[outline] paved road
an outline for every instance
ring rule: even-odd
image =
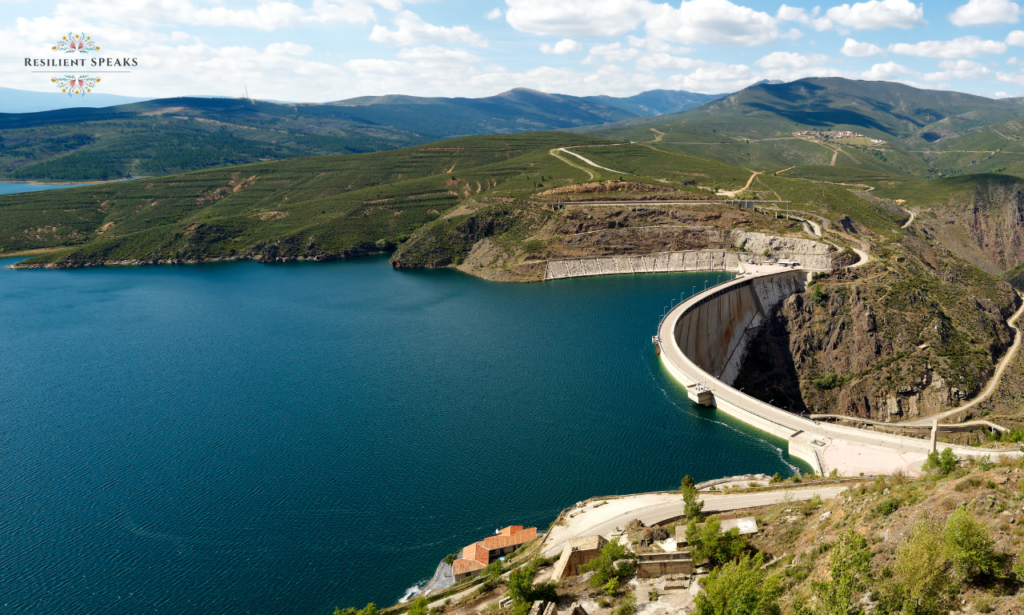
[[[724,495],[702,495],[700,499],[705,502],[704,513],[714,513],[770,505],[783,501],[788,496],[794,501],[807,501],[817,495],[826,500],[849,488],[847,486],[817,488],[791,489],[746,494]],[[666,504],[661,504],[635,510],[606,521],[581,529],[576,536],[607,535],[621,529],[632,520],[640,519],[646,526],[683,516],[683,501]],[[545,545],[542,552],[546,557],[560,553],[565,545],[565,540],[552,545]]]

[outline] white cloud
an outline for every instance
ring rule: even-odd
[[[506,0],[508,7],[506,14],[507,21],[515,30],[543,35],[558,35],[592,37],[609,37],[622,35],[633,30],[650,15],[652,5],[646,0],[568,0],[553,2],[549,0]]]
[[[435,45],[400,50],[397,55],[400,59],[413,60],[434,64],[440,63],[447,64],[470,64],[479,62],[480,58],[464,50],[449,49]]]
[[[487,40],[466,26],[456,26],[450,27],[433,25],[425,22],[416,14],[410,11],[405,10],[396,14],[394,19],[397,29],[391,30],[379,25],[375,25],[369,37],[371,41],[402,46],[410,46],[425,42],[437,42],[460,43],[480,47],[487,47]]]
[[[777,51],[764,56],[754,63],[762,68],[769,69],[794,68],[800,69],[812,66],[820,66],[830,60],[828,56],[821,54],[815,54],[803,55],[798,53]]]
[[[749,46],[771,43],[778,38],[777,20],[766,13],[734,4],[726,0],[683,0],[678,10],[666,4],[660,5],[646,24],[647,34],[656,38],[686,44],[701,43]]]
[[[559,41],[555,45],[543,44],[540,45],[540,49],[542,53],[547,54],[564,55],[573,52],[582,51],[583,47],[579,42],[567,38]]]
[[[829,9],[826,14],[829,20],[843,26],[857,30],[894,28],[908,29],[926,24],[923,15],[923,5],[915,5],[908,0],[870,0],[852,5],[845,4]]]
[[[330,23],[334,22],[364,24],[377,19],[373,8],[361,0],[314,0],[310,12],[291,2],[269,1],[258,3],[255,8],[230,8],[223,6],[199,7],[187,0],[83,0],[75,3],[58,4],[55,12],[56,18],[81,22],[86,20],[128,26],[152,27],[171,23],[210,27],[235,27],[268,31],[286,27],[293,27],[310,22]]]
[[[890,62],[875,64],[867,71],[861,73],[862,78],[868,80],[892,80],[896,77],[901,75],[912,74],[913,71],[894,62]]]
[[[267,46],[265,51],[266,55],[300,57],[307,55],[313,51],[313,48],[307,45],[297,44],[288,42],[282,43],[274,43]]]
[[[959,27],[997,23],[1015,23],[1019,21],[1020,8],[1018,4],[1009,0],[969,0],[967,4],[962,5],[948,15],[948,20]]]
[[[1016,30],[1009,33],[1005,40],[1006,45],[1020,46],[1024,46],[1024,31]]]
[[[884,53],[883,49],[873,44],[864,42],[859,42],[851,38],[847,38],[843,46],[840,51],[843,55],[850,57],[868,57]]]
[[[690,53],[694,51],[693,47],[678,46],[674,46],[662,40],[654,38],[642,38],[630,35],[627,39],[629,45],[638,48],[646,48],[649,52],[666,53],[675,53],[679,54],[686,53]]]
[[[804,8],[794,7],[782,4],[777,12],[776,17],[777,21],[791,21],[812,27],[816,30],[821,31],[830,29],[832,26],[831,20],[825,17],[819,17],[820,7],[815,7],[808,13]]]
[[[502,17],[504,12],[499,8],[495,7],[490,11],[485,14],[485,18],[489,20],[496,20]]]
[[[584,60],[584,64],[592,63],[597,58],[602,58],[607,62],[624,62],[634,59],[641,54],[641,50],[630,47],[622,47],[621,43],[617,42],[612,44],[602,45],[595,45],[590,48],[589,56]]]
[[[690,58],[673,56],[665,53],[649,53],[639,57],[635,65],[642,70],[670,69],[675,70],[691,70],[698,67],[706,66],[707,62],[703,60],[697,60]]]
[[[945,60],[939,63],[939,68],[944,70],[939,72],[927,73],[921,77],[926,81],[943,81],[951,79],[975,79],[987,77],[990,73],[989,69],[983,65],[969,60]]]
[[[1013,83],[1017,85],[1024,85],[1024,76],[1021,72],[1009,73],[997,72],[996,77],[999,81],[1007,83]]]
[[[745,65],[730,65],[722,63],[710,63],[707,65],[699,68],[689,74],[672,76],[666,84],[670,87],[694,92],[707,93],[719,93],[734,92],[750,85],[762,77],[749,67]]]
[[[891,46],[891,51],[900,54],[921,57],[956,59],[976,56],[983,53],[1004,53],[1007,49],[1006,43],[990,40],[984,40],[974,36],[969,36],[947,41],[924,41],[912,44],[904,43],[898,43]]]
[[[803,36],[803,33],[799,29],[795,28],[791,28],[788,32],[780,35],[779,38],[791,40],[797,40]]]

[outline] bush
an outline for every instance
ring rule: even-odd
[[[696,595],[696,615],[777,615],[780,611],[778,600],[783,592],[777,576],[773,575],[769,576],[762,568],[764,564],[763,555],[759,553],[753,558],[746,554],[736,562],[731,562],[714,569],[702,582],[704,591]]]
[[[601,555],[590,562],[580,567],[580,572],[595,572],[591,578],[590,583],[593,588],[601,588],[614,579],[623,579],[631,577],[636,568],[630,564],[622,564],[617,570],[613,562],[625,559],[630,559],[631,555],[621,543],[611,542],[603,546]]]
[[[864,537],[857,534],[851,529],[841,536],[831,553],[829,579],[825,581],[812,581],[813,590],[819,601],[817,613],[833,615],[845,615],[860,612],[854,605],[853,597],[865,588],[864,578],[869,574],[872,554]]]
[[[700,500],[697,489],[692,485],[688,485],[684,482],[679,489],[683,492],[684,506],[684,513],[687,519],[695,519],[699,518],[703,509],[704,502]]]
[[[924,471],[935,474],[939,476],[945,476],[951,473],[956,467],[958,459],[952,451],[952,449],[947,447],[940,452],[942,453],[931,452],[922,467]]]
[[[955,608],[958,589],[951,576],[952,564],[947,556],[939,529],[928,522],[921,522],[912,530],[910,538],[897,552],[896,560],[888,581],[878,593],[879,611],[894,613],[899,612],[918,615],[945,615]]]
[[[687,540],[690,546],[695,562],[710,561],[712,565],[718,565],[738,559],[747,548],[747,539],[739,534],[738,528],[733,528],[723,533],[721,529],[721,520],[717,517],[712,517],[702,524],[697,524],[695,520],[690,520],[687,525]]]
[[[615,610],[615,615],[634,615],[637,611],[637,601],[634,593],[630,592],[626,597],[622,604]]]
[[[828,374],[810,381],[813,385],[821,390],[829,390],[845,383],[851,380],[852,376],[848,375],[842,376],[837,376],[834,374]]]
[[[781,473],[776,472],[771,478],[769,481],[769,484],[775,484],[780,483],[784,481],[784,478],[779,474]]]
[[[428,601],[425,596],[421,596],[414,601],[407,611],[407,615],[428,615]]]
[[[964,507],[960,507],[947,518],[944,534],[944,541],[949,558],[958,576],[963,580],[972,580],[983,575],[997,577],[1002,575],[1000,556],[995,552],[994,545],[986,527],[980,522]]]
[[[879,516],[887,516],[899,509],[902,504],[900,500],[895,498],[890,498],[878,503],[874,508],[875,514]]]

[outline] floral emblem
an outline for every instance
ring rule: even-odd
[[[58,78],[52,78],[51,82],[55,83],[62,93],[66,93],[70,96],[80,95],[83,96],[91,91],[101,79],[85,75],[65,75]]]
[[[52,47],[52,50],[67,53],[89,53],[100,49],[90,37],[84,35],[84,33],[78,34],[74,34],[69,32],[68,35],[63,37],[57,44]]]

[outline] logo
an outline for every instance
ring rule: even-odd
[[[84,69],[91,68],[90,73],[129,73],[131,70],[95,70],[99,69],[120,69],[138,66],[138,59],[133,57],[82,57],[100,51],[100,47],[91,36],[87,36],[84,32],[78,33],[69,32],[52,46],[50,50],[64,56],[56,58],[24,58],[24,67],[35,68],[50,68],[59,70],[33,70],[34,73],[48,73],[56,75],[49,80],[63,93],[67,93],[69,97],[82,96],[91,92],[102,79],[92,74],[82,74]]]
[[[94,51],[99,51],[99,48],[91,38],[82,34],[74,34],[70,33],[66,36],[62,37],[62,40],[52,47],[52,50],[72,54],[76,52],[83,53],[88,53]]]

